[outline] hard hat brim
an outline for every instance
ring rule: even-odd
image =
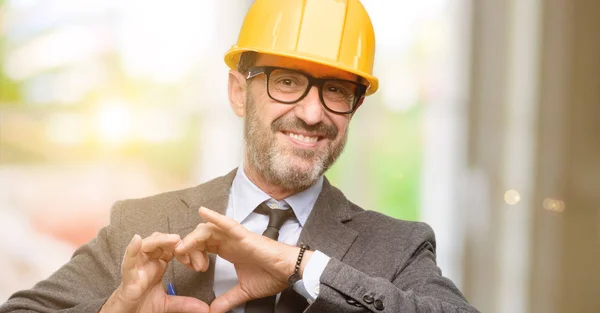
[[[224,55],[224,60],[228,67],[233,70],[237,70],[238,62],[239,64],[240,57],[243,52],[255,52],[263,54],[267,54],[286,57],[296,59],[307,61],[327,66],[345,71],[359,76],[366,80],[369,84],[367,89],[365,95],[368,96],[376,92],[378,88],[378,79],[372,75],[343,65],[335,62],[330,62],[324,61],[319,58],[316,58],[309,55],[299,54],[295,52],[294,53],[290,53],[271,51],[266,51],[258,49],[242,48],[235,45]]]

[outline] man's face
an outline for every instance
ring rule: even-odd
[[[306,97],[294,104],[282,104],[268,97],[265,75],[260,75],[248,81],[246,99],[246,114],[244,123],[247,165],[270,184],[289,191],[299,191],[311,185],[331,166],[341,153],[346,143],[350,114],[334,114],[326,110],[321,103],[317,88],[313,86]],[[327,77],[354,80],[354,75],[326,66],[286,58],[260,54],[255,66],[275,66],[299,70],[317,77]]]

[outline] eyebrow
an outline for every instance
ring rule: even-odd
[[[338,77],[329,75],[325,76],[319,76],[319,77],[300,69],[296,68],[289,68],[289,69],[297,71],[313,77],[324,79],[333,79],[342,80],[353,81],[359,83],[363,83],[362,81],[363,79],[359,76],[355,74],[351,73],[347,73],[352,77],[345,78],[347,77]]]
[[[316,78],[327,79],[333,79],[351,81],[365,85],[368,85],[368,82],[363,78],[353,73],[345,72],[351,75],[352,76],[347,78],[343,77],[339,77],[331,76],[331,75],[319,77],[312,74],[302,69],[298,68],[294,65],[287,66],[279,65],[258,65],[258,64],[255,66],[264,66],[279,67],[284,68],[302,73]]]

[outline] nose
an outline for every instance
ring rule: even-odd
[[[296,105],[294,109],[295,115],[309,125],[314,125],[322,121],[325,115],[324,108],[321,102],[319,95],[318,87],[312,86],[307,95]]]

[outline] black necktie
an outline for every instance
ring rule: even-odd
[[[262,235],[277,241],[279,236],[279,231],[281,227],[286,221],[295,215],[291,209],[284,210],[278,209],[272,209],[263,202],[259,205],[255,211],[261,214],[269,215],[269,223]],[[255,313],[274,312],[275,308],[276,295],[248,301],[245,307],[245,313]]]

